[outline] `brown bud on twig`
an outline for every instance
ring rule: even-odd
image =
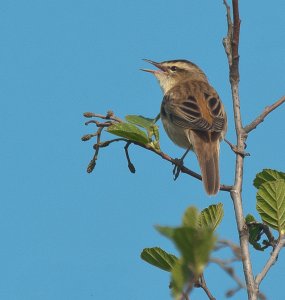
[[[128,167],[131,173],[135,173],[136,171],[136,170],[133,164],[130,162],[128,165]]]
[[[99,148],[103,148],[109,146],[112,141],[104,141],[106,142],[101,142],[99,146],[101,147]]]
[[[94,135],[90,134],[87,134],[81,137],[82,142],[83,141],[87,141],[91,139]]]
[[[106,118],[112,118],[114,116],[114,112],[110,110],[108,111],[107,112]]]
[[[84,117],[89,118],[94,117],[94,113],[90,112],[87,112],[83,113],[83,115]]]
[[[96,163],[95,159],[92,159],[88,165],[87,169],[87,173],[90,173],[94,170]]]

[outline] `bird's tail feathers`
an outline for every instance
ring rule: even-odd
[[[219,149],[220,145],[218,140],[211,141],[211,138],[207,141],[199,136],[199,135],[194,133],[192,137],[195,139],[193,142],[195,152],[197,156],[201,171],[202,175],[202,179],[206,192],[210,195],[214,195],[218,192],[220,187],[219,170]]]

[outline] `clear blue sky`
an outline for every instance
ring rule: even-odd
[[[0,271],[0,298],[7,300],[58,300],[117,299],[144,300],[171,299],[168,287],[169,275],[144,263],[138,256],[144,247],[160,246],[171,252],[176,251],[168,241],[154,230],[153,224],[178,225],[183,211],[190,205],[196,205],[201,209],[213,203],[223,202],[225,206],[225,217],[218,231],[220,237],[238,241],[233,216],[233,209],[228,194],[220,192],[216,198],[207,197],[200,182],[183,174],[175,183],[172,179],[172,166],[151,153],[132,147],[130,153],[137,170],[135,176],[128,171],[121,143],[102,150],[95,172],[88,176],[85,169],[92,156],[92,143],[79,141],[82,135],[92,131],[92,126],[85,127],[82,113],[86,111],[103,113],[112,108],[117,115],[140,114],[151,117],[158,113],[162,95],[155,79],[138,69],[147,65],[140,59],[165,60],[183,58],[195,62],[206,72],[212,85],[216,88],[225,105],[229,118],[228,140],[235,141],[227,62],[221,42],[226,32],[225,9],[221,1],[206,0],[202,1],[140,1],[88,0],[80,1],[50,0],[27,1],[3,0],[0,9],[0,65],[1,131]],[[271,1],[241,1],[240,8],[242,23],[240,46],[241,64],[241,105],[244,124],[248,123],[267,106],[284,94],[285,75],[284,71],[285,59],[284,22],[285,2],[281,0]],[[284,120],[285,106],[276,111],[249,137],[247,150],[252,154],[245,163],[244,210],[255,215],[255,190],[251,184],[255,174],[266,167],[285,171],[284,148]],[[281,283],[285,280],[285,258],[283,252],[261,288],[272,299],[280,299]],[[220,270],[211,266],[205,275],[213,294],[219,299],[223,299],[225,290],[236,285]],[[234,156],[227,145],[221,144],[221,181],[230,184],[233,178]],[[162,131],[161,136],[162,149],[174,157],[180,157],[183,151],[172,144]],[[254,252],[254,270],[258,273],[269,255],[267,250],[265,254]],[[191,154],[186,161],[186,165],[198,171],[195,155]],[[200,291],[194,291],[192,299],[207,299]],[[232,299],[245,299],[245,293],[241,292]]]

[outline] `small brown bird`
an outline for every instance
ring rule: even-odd
[[[152,73],[158,79],[164,95],[161,107],[160,115],[165,131],[174,143],[188,151],[192,150],[196,153],[202,174],[202,178],[206,192],[210,195],[215,195],[218,191],[220,186],[219,173],[219,155],[220,141],[224,138],[227,128],[227,119],[224,107],[215,89],[211,87],[205,74],[198,66],[191,62],[186,60],[178,60],[164,61],[160,63],[145,59],[145,61],[155,66],[158,70],[141,69],[144,71]]]

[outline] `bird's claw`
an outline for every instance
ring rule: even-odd
[[[175,180],[179,177],[181,170],[182,166],[183,168],[184,162],[183,164],[183,159],[174,159],[174,160],[173,164],[175,165],[173,169],[174,180]]]

